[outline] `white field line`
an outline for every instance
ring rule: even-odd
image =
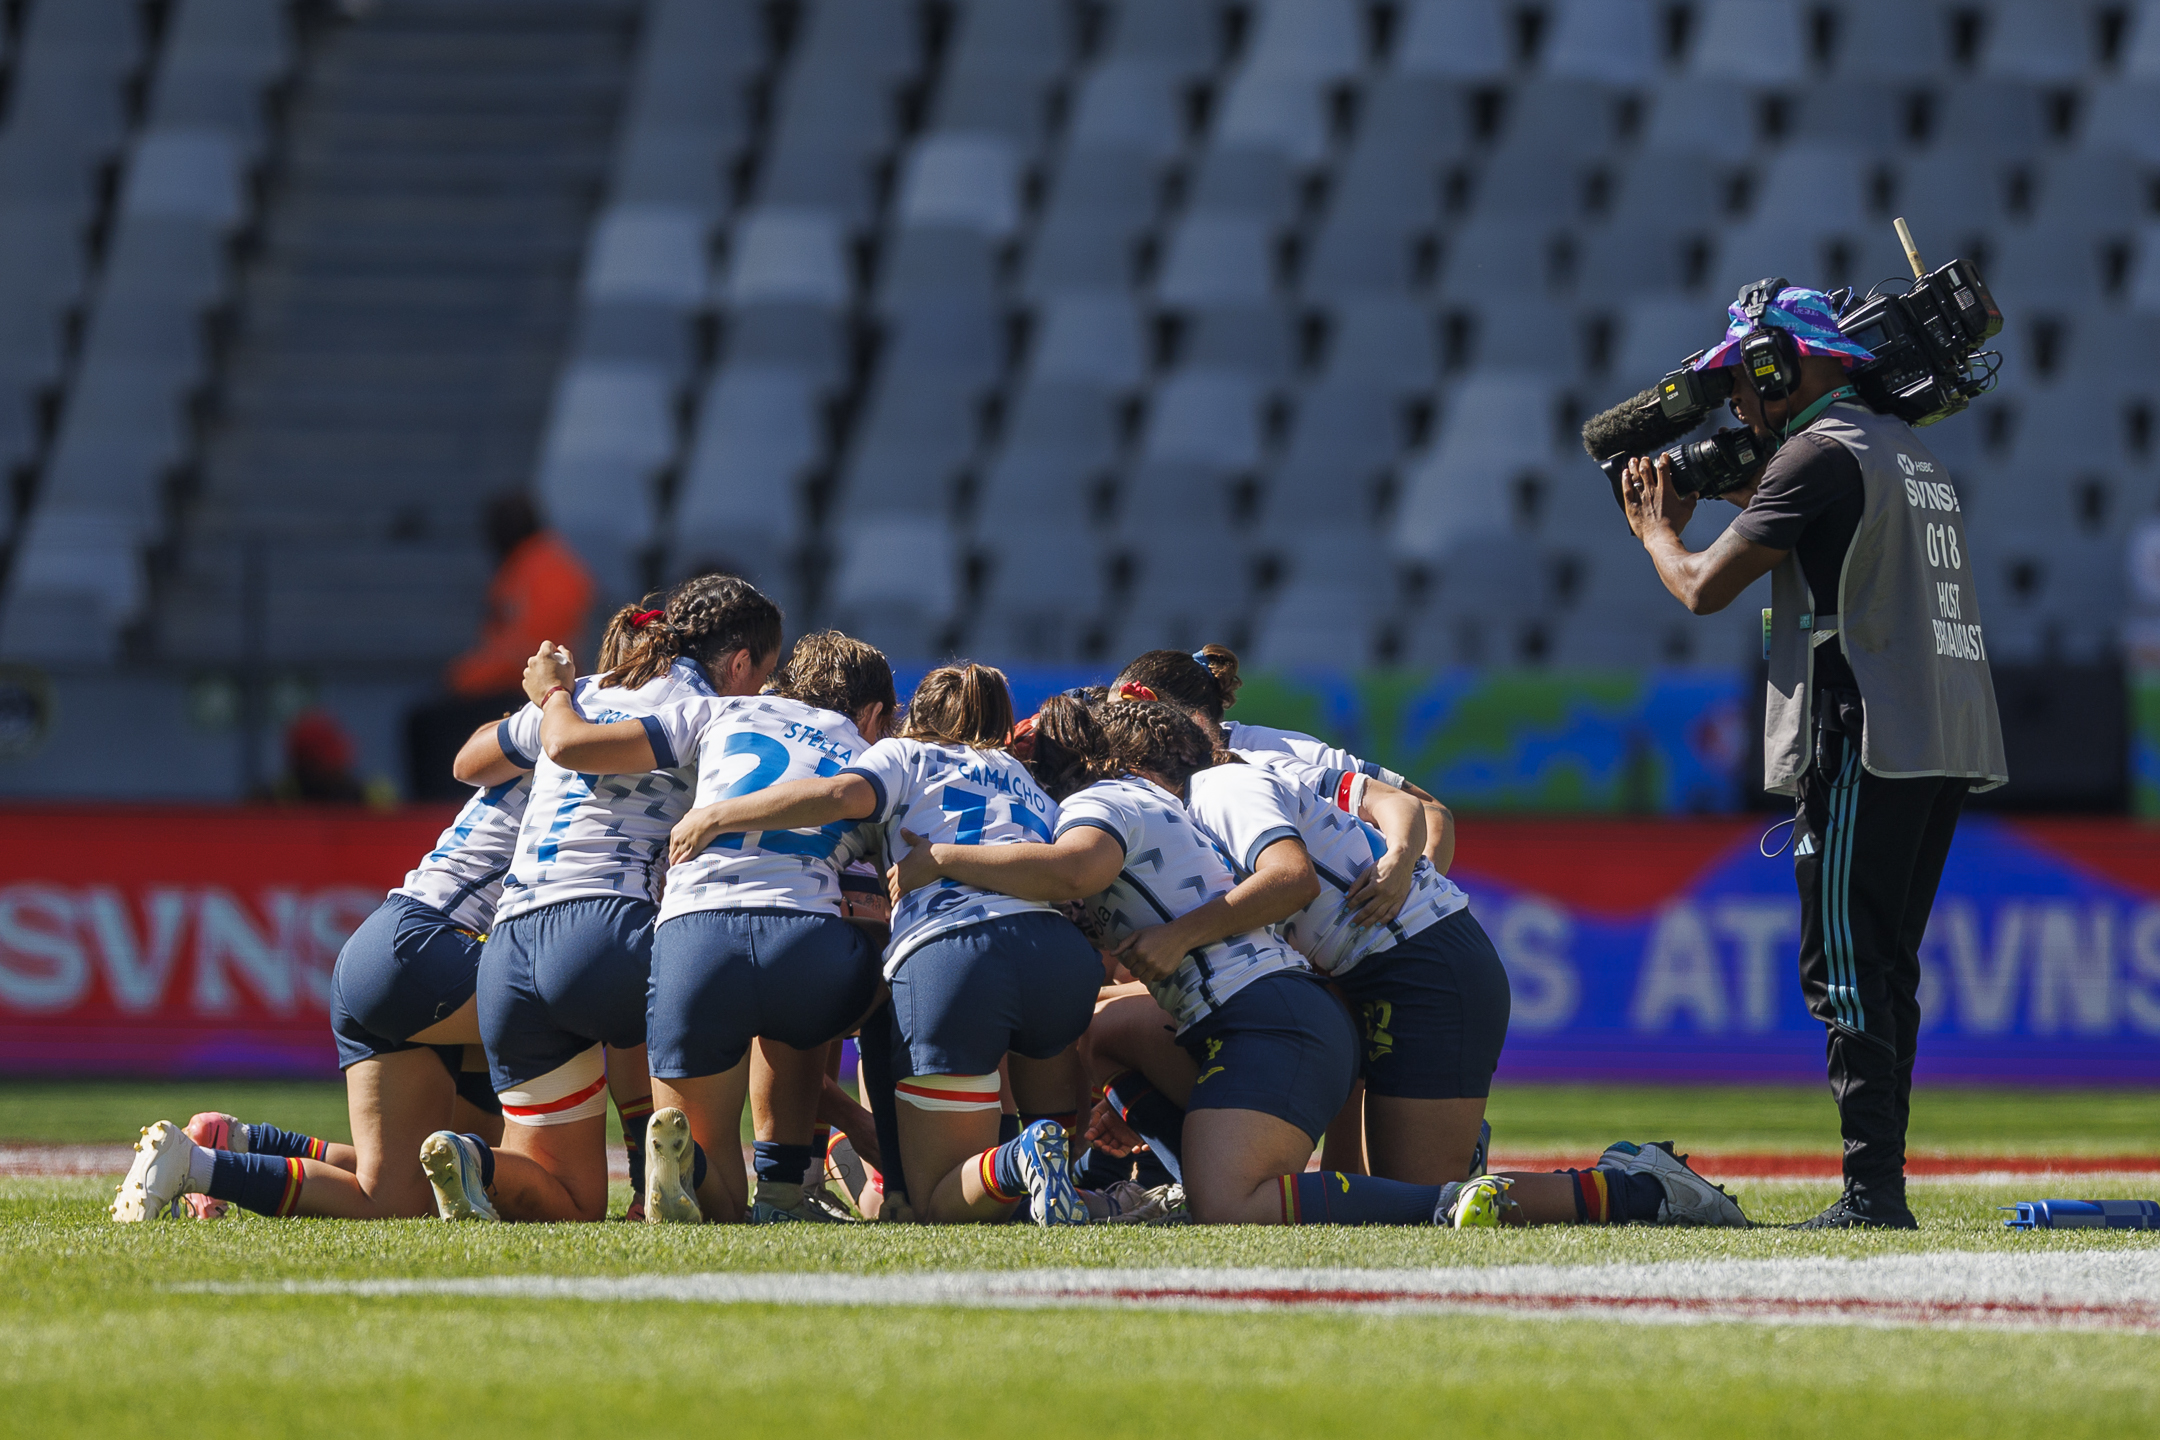
[[[1006,1272],[927,1272],[893,1275],[693,1273],[592,1277],[515,1276],[262,1283],[208,1282],[172,1286],[177,1292],[225,1295],[325,1295],[483,1299],[1024,1309],[1091,1308],[1257,1312],[1295,1310],[1397,1314],[1496,1314],[1516,1318],[1588,1319],[1687,1324],[1737,1321],[1763,1324],[2160,1332],[2160,1249],[2033,1254],[1946,1252],[1861,1259],[1756,1260],[1563,1267],[1542,1265],[1427,1270],[1279,1269],[1049,1270]]]

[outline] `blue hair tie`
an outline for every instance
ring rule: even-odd
[[[1191,653],[1191,658],[1197,663],[1207,668],[1207,658],[1204,651],[1196,651]]]

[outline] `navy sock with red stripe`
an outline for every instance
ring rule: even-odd
[[[792,1145],[774,1141],[755,1141],[753,1147],[753,1167],[756,1178],[760,1183],[795,1185],[803,1183],[813,1152],[808,1145]]]
[[[275,1217],[293,1214],[299,1198],[304,1173],[300,1157],[219,1151],[214,1152],[214,1166],[206,1192],[213,1198],[223,1200],[262,1215]]]
[[[654,1108],[650,1094],[626,1105],[618,1101],[617,1106],[627,1157],[630,1183],[634,1200],[642,1199],[645,1192],[645,1145],[647,1126]]]
[[[324,1159],[328,1142],[318,1138],[286,1131],[266,1122],[239,1126],[246,1132],[246,1153],[262,1156],[279,1156],[312,1159]]]
[[[1185,1111],[1163,1095],[1138,1071],[1126,1071],[1110,1081],[1105,1091],[1109,1103],[1149,1148],[1175,1181],[1182,1183],[1182,1168],[1179,1154]]]
[[[1282,1176],[1283,1223],[1301,1225],[1328,1224],[1353,1225],[1423,1225],[1433,1223],[1442,1188],[1332,1171],[1321,1171]]]

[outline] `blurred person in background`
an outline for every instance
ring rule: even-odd
[[[544,527],[533,501],[525,494],[505,494],[488,501],[482,522],[498,567],[487,591],[486,613],[474,644],[445,667],[446,695],[414,710],[407,721],[407,795],[416,800],[461,799],[464,791],[451,774],[452,759],[474,728],[525,705],[521,684],[525,662],[543,638],[573,641],[585,633],[595,588],[588,570],[558,534]]]
[[[350,735],[332,714],[320,708],[311,708],[297,715],[288,726],[284,738],[286,768],[276,788],[275,798],[284,803],[319,804],[361,804],[369,797],[353,772],[357,749]]]

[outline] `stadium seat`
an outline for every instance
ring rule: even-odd
[[[669,529],[670,554],[686,563],[698,557],[725,555],[744,565],[764,556],[794,553],[808,535],[801,495],[803,479],[822,454],[824,441],[814,386],[799,372],[733,366],[714,375],[700,406],[695,434]]]
[[[853,294],[839,225],[830,214],[765,207],[748,213],[736,226],[731,240],[723,296],[731,306],[764,302],[788,302],[838,308],[848,305]]]
[[[1878,80],[1832,79],[1809,87],[1797,96],[1787,134],[1791,142],[1846,147],[1868,154],[1883,154],[1905,144],[1911,137],[1911,95]]]
[[[2042,148],[2050,138],[2045,96],[2034,85],[2001,77],[1957,80],[1943,88],[1936,103],[1933,133],[1947,142],[1974,145],[2006,160],[2026,157]]]
[[[1524,151],[1503,143],[1481,168],[1474,196],[1476,222],[1538,222],[1555,229],[1576,223],[1585,208],[1587,168],[1562,156]]]
[[[1114,218],[1080,216],[1044,224],[1038,231],[1023,263],[1019,289],[1024,299],[1038,303],[1070,293],[1124,292],[1134,285],[1138,268],[1138,242],[1133,224]]]
[[[1329,103],[1324,81],[1305,74],[1247,66],[1231,77],[1219,102],[1212,136],[1215,144],[1277,151],[1301,167],[1315,167],[1328,157],[1330,146]]]
[[[917,25],[917,13],[912,7],[892,4],[887,0],[810,0],[795,49],[796,63],[847,65],[891,81],[911,76],[921,63],[922,36]]]
[[[1249,646],[1253,664],[1278,669],[1303,667],[1358,668],[1371,664],[1377,632],[1391,610],[1391,578],[1381,569],[1339,571],[1315,569],[1321,573],[1299,573],[1271,600]]]
[[[1096,506],[1106,472],[1089,464],[1082,453],[1043,447],[1022,448],[1007,446],[992,457],[979,478],[972,513],[972,532],[978,543],[989,544],[1013,528],[1046,527],[1058,529],[1076,541],[1095,530]]]
[[[2075,217],[2044,217],[2040,222],[2000,233],[1987,276],[1990,289],[2000,296],[2013,296],[2019,306],[2063,312],[2097,305],[2106,292],[2103,246],[2095,234]]]
[[[958,6],[950,63],[956,71],[1017,73],[1039,82],[1056,77],[1071,63],[1075,44],[1071,11],[1058,0],[969,0]]]
[[[2096,33],[2084,6],[2040,0],[1995,0],[1986,10],[1985,28],[1978,56],[1978,68],[1981,74],[2048,85],[2067,85],[2085,80],[2095,65],[2093,42]]]
[[[948,380],[976,395],[997,382],[1007,367],[1010,333],[1002,312],[973,307],[950,299],[894,311],[887,319],[878,361],[881,372],[904,370]]]
[[[1257,219],[1276,230],[1285,229],[1295,220],[1299,203],[1298,179],[1281,151],[1244,145],[1219,145],[1202,153],[1187,186],[1186,213],[1234,215]]]
[[[1730,301],[1741,288],[1759,279],[1784,275],[1792,284],[1822,287],[1829,277],[1829,245],[1794,234],[1791,228],[1774,218],[1767,221],[1751,221],[1724,232],[1717,240],[1717,256],[1710,269],[1708,295]]]
[[[1120,403],[1113,389],[1083,380],[1045,378],[1038,371],[1014,394],[1001,427],[1000,454],[1006,457],[1040,454],[1055,455],[1079,473],[1101,472],[1114,464],[1120,444]]]
[[[1688,288],[1693,278],[1691,261],[1697,248],[1708,243],[1706,234],[1684,232],[1669,221],[1650,228],[1614,222],[1585,230],[1577,236],[1574,260],[1574,291],[1589,307],[1599,307],[1618,297],[1674,295]],[[1676,217],[1690,213],[1677,210]]]
[[[833,307],[818,302],[784,301],[758,301],[729,307],[723,318],[721,354],[730,365],[777,366],[796,369],[823,385],[835,385],[852,366],[853,347],[846,324]]]
[[[897,662],[919,661],[937,653],[944,629],[950,624],[959,604],[959,555],[954,535],[943,520],[900,515],[884,515],[843,525],[838,535],[830,586],[830,612],[834,626],[877,646]]]
[[[1049,83],[1025,67],[1012,67],[990,57],[974,62],[958,61],[939,86],[933,118],[936,129],[943,133],[997,136],[1023,161],[1039,155],[1049,135],[1052,93]]]
[[[1069,152],[1106,148],[1134,152],[1157,164],[1177,158],[1186,146],[1186,119],[1183,108],[1183,79],[1177,70],[1161,60],[1113,59],[1091,69],[1080,82],[1067,132]]]
[[[2050,156],[2036,172],[2032,205],[2035,214],[2074,217],[2096,232],[2130,233],[2151,214],[2151,182],[2145,166],[2121,151],[2093,149],[2070,151]]]
[[[1561,160],[1585,161],[1604,157],[1620,139],[1623,110],[1619,92],[1597,83],[1539,77],[1518,84],[1508,93],[1492,165],[1501,165],[1503,155],[1527,165]]]
[[[1263,387],[1254,376],[1228,371],[1184,370],[1172,373],[1156,387],[1141,442],[1141,457],[1149,460],[1200,463],[1226,470],[1250,470],[1258,465],[1262,455]]]
[[[1018,159],[1009,141],[992,135],[940,133],[927,137],[910,151],[903,169],[897,216],[902,226],[947,225],[972,229],[997,241],[1012,237],[1019,223]]]
[[[1367,217],[1340,206],[1324,219],[1301,266],[1297,288],[1307,299],[1324,302],[1341,302],[1355,298],[1382,299],[1402,304],[1423,279],[1421,259],[1437,251],[1429,236],[1393,225],[1375,224]]]
[[[1357,0],[1261,0],[1255,7],[1252,35],[1246,45],[1245,64],[1248,70],[1292,74],[1329,82],[1352,79],[1364,70],[1366,58],[1365,15]]]
[[[1896,213],[1907,219],[1926,257],[1939,250],[1951,254],[1968,252],[1976,240],[2008,224],[2009,169],[1996,154],[1976,147],[1944,144],[1911,154],[1900,164],[1895,204]]]
[[[994,532],[995,542],[982,550],[987,575],[970,642],[983,653],[1036,664],[1069,663],[1076,659],[1081,640],[1103,608],[1106,592],[1106,568],[1097,547],[1061,528],[1042,524],[1015,523]]]
[[[1362,525],[1370,512],[1376,484],[1399,457],[1406,435],[1401,397],[1380,385],[1331,379],[1309,387],[1298,396],[1286,446],[1266,474],[1260,529],[1280,542],[1292,540],[1304,528],[1324,520]]]
[[[1107,17],[1107,39],[1102,52],[1111,64],[1139,58],[1162,67],[1181,79],[1195,78],[1214,69],[1219,62],[1223,40],[1223,8],[1217,0],[1119,0]]]
[[[1761,176],[1749,221],[1766,229],[1775,227],[1801,240],[1856,233],[1872,223],[1871,186],[1875,164],[1858,150],[1842,146],[1795,143],[1773,155]]]
[[[1525,642],[1546,603],[1548,564],[1532,545],[1518,536],[1481,534],[1475,541],[1455,545],[1430,559],[1437,561],[1437,583],[1425,604],[1406,621],[1401,663],[1419,666],[1482,665],[1513,666],[1530,659]]]
[[[1498,81],[1513,73],[1512,44],[1508,34],[1509,22],[1503,6],[1495,0],[1413,0],[1398,22],[1401,31],[1391,58],[1394,69],[1406,75],[1432,76],[1464,81]]]
[[[1399,395],[1431,390],[1438,378],[1436,331],[1428,314],[1421,308],[1390,299],[1352,297],[1333,306],[1322,369],[1325,379],[1340,383],[1377,385]]]
[[[1840,79],[1889,83],[1931,82],[1950,73],[1950,19],[1944,8],[1928,0],[1886,5],[1876,0],[1847,0],[1835,8],[1835,40],[1831,61],[1832,74]]]
[[[647,302],[688,312],[704,303],[707,287],[707,234],[702,216],[687,207],[651,205],[620,205],[603,212],[593,227],[580,288],[585,302]]]
[[[1285,383],[1300,364],[1296,318],[1282,306],[1260,303],[1197,306],[1182,314],[1182,331],[1175,362],[1181,366],[1249,374],[1270,387]]]
[[[1034,380],[1066,380],[1091,382],[1108,389],[1126,390],[1140,385],[1148,370],[1147,346],[1135,302],[1121,288],[1059,294],[1041,303],[1035,320],[1027,371]]]
[[[994,308],[999,302],[997,279],[997,250],[994,238],[977,228],[947,223],[910,225],[889,236],[877,285],[877,307],[882,314],[951,304],[983,312]]]
[[[1697,12],[1695,34],[1686,62],[1690,74],[1760,85],[1792,85],[1804,79],[1809,67],[1803,17],[1796,0],[1710,0]]]
[[[1647,0],[1562,0],[1551,13],[1551,34],[1542,49],[1538,68],[1547,76],[1619,87],[1649,86],[1663,70],[1659,18]]]
[[[1504,373],[1477,373],[1453,388],[1444,397],[1437,437],[1424,453],[1405,462],[1402,497],[1391,537],[1398,553],[1409,559],[1434,560],[1460,542],[1511,530],[1514,485],[1526,475],[1544,472],[1553,463],[1554,391],[1543,378]]]
[[[1440,300],[1508,294],[1540,295],[1549,291],[1554,277],[1557,228],[1554,224],[1508,219],[1489,221],[1477,217],[1454,233],[1445,249],[1435,296]]]
[[[2085,97],[2078,141],[2082,148],[2121,150],[2150,165],[2160,164],[2160,78],[2142,77],[2093,86]]]
[[[2160,7],[2151,0],[2139,0],[2132,10],[2120,50],[2119,73],[2124,77],[2135,80],[2160,80]]]
[[[1669,80],[1649,92],[1641,132],[1644,157],[1676,155],[1703,156],[1732,164],[1749,160],[1759,140],[1760,91],[1758,86],[1734,79],[1692,76]]]
[[[1501,294],[1484,297],[1458,297],[1446,306],[1445,319],[1460,335],[1461,350],[1454,359],[1472,369],[1542,374],[1557,382],[1574,382],[1587,365],[1589,351],[1583,321],[1572,307],[1542,296]]]
[[[1265,302],[1275,293],[1276,258],[1274,240],[1265,224],[1245,217],[1205,214],[1186,217],[1170,231],[1160,275],[1155,286],[1158,301],[1170,306],[1191,306],[1219,302]]]
[[[1108,648],[1111,655],[1126,656],[1165,646],[1189,650],[1232,634],[1248,612],[1249,568],[1227,535],[1209,535],[1196,544],[1194,535],[1170,533],[1168,526],[1158,526],[1140,533],[1144,546],[1131,554],[1135,576]]]
[[[1116,226],[1133,235],[1153,222],[1160,200],[1159,172],[1154,161],[1143,151],[1110,146],[1076,146],[1064,157],[1051,180],[1040,229],[1047,233],[1081,223]]]

